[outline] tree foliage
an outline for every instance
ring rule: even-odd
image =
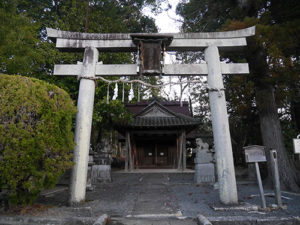
[[[18,203],[29,204],[36,198],[41,190],[52,186],[56,183],[59,176],[72,166],[70,151],[74,148],[72,126],[72,118],[76,111],[72,101],[67,93],[58,87],[36,79],[18,76],[0,74],[0,81],[0,170],[0,189],[8,191],[8,198],[11,203]]]
[[[22,13],[17,15],[15,8],[16,6],[15,1],[2,1],[0,4],[0,52],[0,72],[4,73],[13,74],[23,74],[27,75],[31,74],[34,68],[39,61],[40,60],[37,54],[35,54],[37,50],[38,36],[39,27],[35,24],[31,22],[30,18],[26,17],[26,15]]]
[[[104,129],[110,129],[115,125],[122,122],[131,120],[131,115],[126,109],[124,105],[121,101],[117,100],[110,101],[107,105],[107,103],[106,99],[105,99],[98,101],[95,105],[94,109],[95,109],[93,117],[94,117],[94,122],[96,123]]]
[[[34,77],[55,84],[68,92],[73,100],[77,100],[78,90],[78,80],[74,77],[63,78],[52,76],[54,64],[75,64],[83,59],[83,53],[60,52],[52,41],[47,38],[45,27],[63,30],[81,32],[118,33],[149,32],[157,32],[154,20],[142,14],[142,9],[147,6],[154,10],[159,10],[159,6],[162,0],[122,0],[118,1],[100,0],[36,0],[29,1],[25,0],[12,0],[10,1],[1,1],[0,6],[1,14],[0,29],[6,32],[0,32],[1,37],[0,42],[0,72],[10,74],[17,74]],[[114,64],[135,63],[136,55],[129,53],[106,53],[100,52],[99,59],[104,64]],[[106,96],[108,86],[107,83],[97,81],[95,105],[100,104]],[[125,95],[127,97],[130,88],[127,84],[125,87]],[[137,101],[137,86],[134,86],[135,94],[135,99],[132,101]],[[156,83],[157,79],[151,77],[151,82]],[[110,98],[114,89],[110,86]],[[143,89],[141,92],[141,100],[144,94]],[[95,113],[99,115],[97,106]],[[114,76],[107,79],[116,79]],[[119,93],[121,93],[121,87],[119,87]],[[129,101],[126,97],[125,102]],[[98,123],[94,120],[94,124]]]

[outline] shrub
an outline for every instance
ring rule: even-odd
[[[71,151],[74,146],[72,128],[72,117],[76,111],[72,101],[67,93],[58,87],[39,80],[26,77],[0,74],[0,188],[7,191],[8,195],[8,201],[12,204],[32,204],[42,189],[52,187],[56,184],[59,177],[65,170],[70,168],[73,164],[71,161]]]

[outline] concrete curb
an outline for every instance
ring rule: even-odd
[[[200,225],[212,225],[212,223],[204,216],[200,214],[198,215],[197,216],[197,223]]]
[[[108,221],[109,218],[107,214],[104,214],[99,217],[97,219],[93,224],[94,225],[106,225]]]
[[[147,214],[131,215],[127,215],[126,218],[147,218],[145,219],[154,218],[182,218],[183,216],[181,211],[176,212],[178,213],[168,214]]]
[[[19,216],[0,216],[0,224],[3,225],[30,225],[34,224],[55,225],[75,225],[73,224],[80,225],[106,225],[109,219],[108,214],[104,214],[102,215],[96,219],[95,217],[63,217],[59,218],[49,217]]]
[[[287,217],[273,217],[275,216],[269,217],[265,217],[261,218],[250,216],[223,216],[219,217],[208,217],[208,220],[212,222],[212,224],[217,225],[260,225],[258,224],[265,225],[296,225],[300,223],[298,222],[296,217],[291,217],[293,216]]]
[[[259,206],[250,204],[240,204],[242,205],[234,206],[225,206],[221,207],[215,206],[211,206],[212,209],[216,211],[257,211],[259,210]]]
[[[34,225],[32,224],[48,225],[93,225],[95,218],[87,217],[65,217],[61,218],[39,217],[19,216],[0,216],[0,224],[3,225]]]

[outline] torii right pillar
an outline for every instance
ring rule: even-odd
[[[212,121],[213,133],[216,156],[216,163],[218,179],[219,189],[219,193],[220,201],[225,204],[237,204],[238,202],[237,190],[234,166],[232,149],[229,126],[226,104],[224,88],[221,70],[220,58],[218,48],[215,46],[210,46],[205,49],[205,60],[207,64],[208,73],[209,98]]]

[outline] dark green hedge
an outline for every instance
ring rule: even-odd
[[[73,103],[68,94],[63,90],[54,85],[49,84],[43,81],[26,77],[0,74],[0,186],[3,191],[8,191],[8,199],[11,204],[31,204],[36,198],[42,189],[52,187],[57,181],[59,177],[64,171],[72,166],[71,157],[72,150],[74,146],[72,127],[72,118],[76,111]]]

